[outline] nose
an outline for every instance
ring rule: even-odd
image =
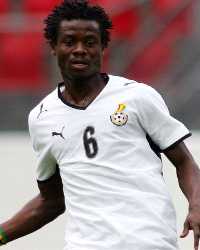
[[[75,47],[73,51],[74,54],[86,54],[87,52],[87,51],[83,43],[82,42],[78,42]]]

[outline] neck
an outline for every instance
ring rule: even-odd
[[[100,92],[105,86],[105,82],[102,77],[101,74],[96,74],[88,78],[74,79],[65,78],[64,80],[65,86],[65,90],[63,94],[64,99],[69,102],[76,105],[83,106],[87,106]]]

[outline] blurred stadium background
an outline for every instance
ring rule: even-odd
[[[105,57],[104,70],[113,74],[119,74],[151,85],[162,94],[172,114],[186,124],[189,129],[198,131],[200,127],[200,117],[197,111],[200,101],[199,73],[200,69],[200,2],[196,0],[91,0],[91,2],[102,4],[112,17],[114,25],[111,46],[106,52]],[[1,189],[5,190],[1,200],[7,201],[0,205],[0,220],[2,221],[33,195],[38,189],[31,187],[35,184],[34,175],[34,159],[27,133],[27,117],[29,112],[36,103],[58,84],[61,79],[54,57],[50,53],[50,49],[43,38],[43,21],[51,8],[62,1],[60,0],[0,0],[0,118],[0,151],[2,159],[1,174],[6,164],[5,175],[0,175]],[[54,222],[56,223],[26,239],[22,239],[5,247],[8,250],[59,250],[63,241],[63,222]],[[187,206],[183,197],[178,199],[179,194],[174,196],[176,185],[171,174],[175,171],[170,169],[166,174],[169,180],[169,185],[178,213],[178,219],[182,224]],[[198,143],[199,135],[195,133],[197,139],[189,143],[198,161]],[[187,243],[181,243],[181,250],[188,250],[192,249],[191,237]],[[14,205],[13,200],[9,200],[9,196],[15,199]],[[9,180],[14,184],[11,188]]]
[[[198,106],[200,97],[199,82],[200,54],[200,2],[195,0],[92,0],[92,2],[102,4],[111,15],[114,23],[113,38],[110,49],[106,51],[104,69],[111,73],[123,75],[152,85],[162,93],[172,113],[181,120],[191,129],[198,129],[200,125],[200,118],[195,110]],[[1,117],[0,130],[23,130],[27,128],[27,115],[30,109],[47,93],[56,86],[61,79],[53,57],[50,53],[50,49],[43,38],[43,20],[51,8],[62,0],[0,0],[0,39],[1,43],[0,50],[0,113]]]

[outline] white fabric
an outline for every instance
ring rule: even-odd
[[[115,76],[109,76],[109,82],[96,99],[85,109],[78,109],[65,104],[58,98],[58,88],[49,95],[37,106],[31,112],[29,118],[29,125],[33,146],[38,156],[37,178],[41,181],[45,180],[54,175],[58,163],[63,183],[67,210],[66,243],[65,250],[178,250],[175,214],[162,174],[162,163],[160,159],[152,150],[146,138],[147,133],[162,151],[190,133],[186,127],[171,116],[161,96],[150,86]],[[87,157],[83,139],[85,130],[88,126],[94,128],[94,134],[87,133],[90,148],[95,139],[99,150],[93,159]],[[126,125],[118,126],[112,123],[110,117],[117,109],[119,104],[127,105],[122,113],[129,116]],[[53,136],[52,132],[63,133],[59,135]],[[93,146],[89,152],[95,151]]]

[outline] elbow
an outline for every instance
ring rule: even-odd
[[[63,203],[58,206],[57,207],[57,212],[58,216],[64,213],[66,209],[65,203],[63,202],[61,202]]]
[[[64,200],[60,200],[58,201],[54,201],[54,203],[52,207],[52,211],[53,211],[55,217],[58,217],[59,216],[65,212],[66,208]]]
[[[52,218],[50,219],[53,220],[65,212],[65,208],[66,209],[64,200],[43,200],[42,205],[42,209],[44,213],[45,213],[48,218]]]

